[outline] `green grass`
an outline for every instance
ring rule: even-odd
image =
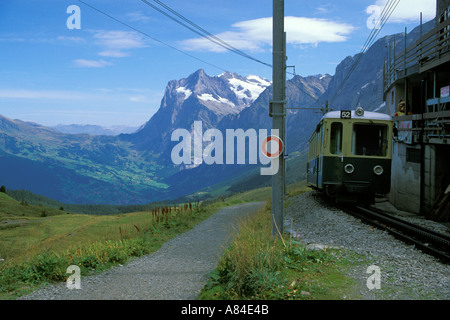
[[[22,203],[15,200],[5,193],[0,192],[0,222],[7,220],[22,219],[32,219],[38,217],[42,217],[60,215],[65,213],[58,209],[43,207],[42,206],[28,205],[26,202]]]
[[[155,251],[164,243],[174,237],[190,229],[226,205],[225,201],[212,201],[204,205],[188,204],[175,208],[161,207],[152,211],[100,216],[92,215],[68,214],[60,210],[51,210],[43,207],[23,205],[4,194],[0,194],[0,221],[4,222],[0,228],[0,255],[5,261],[0,263],[0,299],[14,299],[50,282],[67,280],[66,270],[71,265],[78,265],[84,275],[105,270],[118,263],[125,263],[128,259]],[[49,215],[45,217],[40,216],[41,210],[48,210]],[[242,200],[233,200],[234,204]]]
[[[0,299],[14,299],[50,282],[65,281],[69,275],[65,272],[70,265],[79,265],[83,276],[105,270],[118,263],[126,263],[129,259],[155,251],[168,240],[190,229],[225,206],[247,202],[266,201],[267,205],[263,210],[241,222],[231,246],[227,249],[201,295],[201,299],[313,299],[321,300],[340,299],[345,295],[352,298],[353,284],[342,272],[351,262],[340,250],[310,252],[288,235],[283,235],[283,240],[273,238],[271,227],[271,188],[261,188],[206,202],[199,206],[193,205],[190,209],[188,203],[174,210],[164,209],[123,214],[103,215],[69,214],[65,211],[37,206],[25,205],[0,192],[0,257],[6,260],[0,263]],[[308,190],[302,181],[287,187],[288,197],[285,202],[288,206],[290,198]]]
[[[345,276],[344,270],[353,263],[350,255],[340,250],[332,249],[317,251],[310,251],[288,234],[284,234],[282,238],[272,238],[271,213],[270,199],[265,208],[256,214],[241,221],[236,237],[220,261],[217,267],[210,275],[209,281],[200,295],[200,299],[209,300],[325,300],[358,299],[353,280]],[[291,197],[307,190],[302,182],[288,187],[288,193]],[[260,196],[266,195],[266,189],[252,191]]]

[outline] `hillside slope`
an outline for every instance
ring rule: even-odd
[[[23,221],[29,218],[34,217],[43,217],[59,215],[67,213],[62,210],[40,206],[30,205],[25,202],[21,203],[21,202],[15,200],[5,193],[0,192],[0,229],[7,226],[19,221]]]

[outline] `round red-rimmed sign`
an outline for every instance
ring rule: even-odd
[[[272,135],[272,136],[267,137],[262,143],[262,150],[263,154],[269,158],[273,159],[279,157],[280,155],[283,151],[284,145],[282,140],[277,136]],[[268,152],[267,147],[268,142],[269,143],[270,143],[271,150],[269,150],[272,152]],[[275,151],[272,150],[273,148]]]

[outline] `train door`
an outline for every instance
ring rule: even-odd
[[[325,136],[324,130],[325,132],[325,127],[324,122],[320,122],[322,123],[319,123],[319,130],[317,140],[317,151],[316,164],[317,172],[316,176],[317,180],[317,184],[321,189],[323,186],[323,181],[322,177],[323,169],[323,148],[324,142],[323,140]]]
[[[313,168],[314,176],[314,183],[319,189],[321,186],[319,183],[319,173],[320,169],[319,164],[320,151],[319,146],[320,135],[320,131],[318,131],[314,142],[314,170]]]
[[[317,179],[317,150],[318,130],[318,126],[315,131],[311,137],[309,141],[309,146],[308,144],[309,151],[307,165],[307,182],[313,186],[318,188]]]

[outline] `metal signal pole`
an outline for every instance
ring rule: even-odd
[[[284,29],[284,0],[273,0],[273,100],[270,107],[270,115],[273,119],[273,130],[278,129],[281,141],[286,142],[286,35]],[[272,235],[276,237],[282,235],[284,227],[284,205],[285,183],[285,150],[279,156],[279,171],[273,176],[272,185]]]

